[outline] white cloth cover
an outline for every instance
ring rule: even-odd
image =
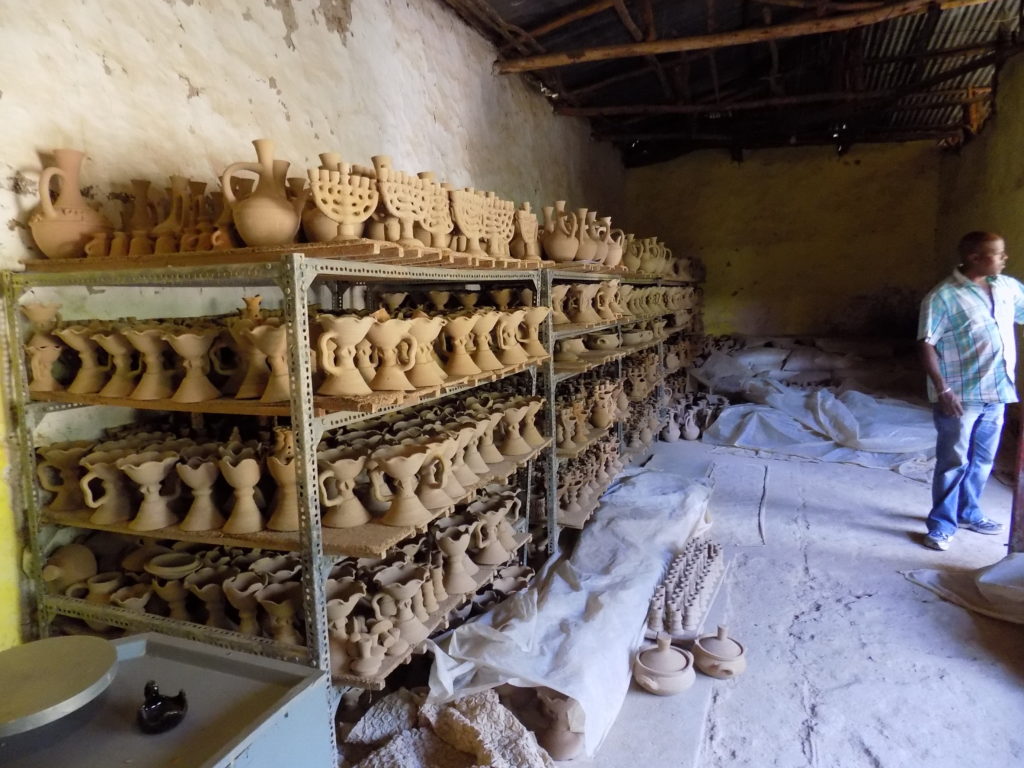
[[[522,687],[548,687],[579,702],[584,721],[573,728],[584,733],[586,754],[595,754],[618,714],[630,683],[632,655],[641,643],[649,599],[671,555],[681,548],[705,514],[711,487],[707,483],[656,471],[640,471],[628,477],[606,495],[601,509],[582,533],[571,558],[552,557],[541,569],[530,588],[516,594],[476,620],[463,625],[433,645],[435,660],[431,673],[429,702],[440,702],[507,683]]]
[[[1012,553],[997,563],[974,571],[956,572],[922,569],[903,572],[904,576],[912,582],[930,590],[948,601],[978,613],[994,618],[1024,625],[1024,553]]]

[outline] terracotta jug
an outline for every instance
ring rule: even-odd
[[[274,160],[274,143],[266,138],[253,141],[257,156],[257,163],[240,162],[227,166],[221,177],[222,188],[226,203],[231,207],[233,221],[238,232],[245,243],[250,246],[267,246],[287,244],[293,242],[298,229],[304,198],[288,199],[285,183],[288,163]],[[255,191],[247,197],[241,200],[236,197],[231,182],[234,175],[240,171],[247,171],[257,174],[259,178]]]
[[[363,341],[369,330],[377,321],[373,316],[342,315],[338,316],[321,314],[316,317],[317,321],[323,329],[318,341],[320,366],[327,374],[317,391],[320,395],[355,396],[371,394],[372,390],[354,364],[358,344]]]
[[[53,152],[54,165],[43,170],[39,180],[40,207],[29,217],[29,228],[37,246],[46,257],[54,259],[78,258],[85,255],[85,247],[90,235],[96,232],[112,232],[112,226],[105,216],[86,203],[80,192],[79,179],[84,153],[74,149],[58,149]],[[56,201],[51,201],[51,183],[56,176],[62,181]]]
[[[575,214],[565,211],[566,201],[557,201],[553,207],[544,207],[544,214],[545,221],[540,240],[547,258],[557,262],[566,262],[575,259],[580,246],[580,240],[576,237],[581,223]]]

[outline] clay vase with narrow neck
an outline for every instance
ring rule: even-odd
[[[475,349],[472,356],[473,360],[477,367],[484,371],[500,370],[503,366],[491,348],[491,333],[502,316],[499,312],[488,310],[479,310],[476,315],[476,322],[473,328],[472,333]]]
[[[260,398],[260,402],[279,402],[289,400],[291,395],[288,371],[288,324],[275,325],[268,323],[251,328],[246,331],[257,349],[265,355],[270,370],[266,387]]]
[[[431,317],[421,313],[416,313],[411,319],[411,326],[408,333],[417,341],[416,363],[408,372],[409,381],[417,388],[436,386],[443,384],[447,378],[447,374],[438,362],[434,349],[435,341],[448,321],[444,316],[437,316]]]
[[[364,470],[368,458],[364,455],[343,456],[327,461],[320,461],[320,498],[323,506],[322,523],[325,527],[336,528],[344,528],[355,527],[370,522],[371,516],[355,493],[356,482]]]
[[[579,221],[579,238],[580,244],[575,257],[575,261],[593,261],[597,250],[597,242],[592,236],[590,230],[590,226],[592,219],[592,215],[588,215],[588,209],[584,208],[577,209],[576,215]]]
[[[234,502],[228,519],[221,529],[226,533],[237,534],[258,532],[264,528],[261,513],[255,499],[255,491],[260,479],[260,463],[254,458],[248,457],[224,456],[218,462],[223,477],[234,490]]]
[[[71,149],[58,149],[53,152],[54,165],[43,170],[39,180],[40,207],[29,217],[28,225],[37,246],[46,257],[53,259],[79,258],[85,256],[85,246],[92,234],[99,232],[112,232],[112,225],[105,216],[87,204],[81,194],[79,176],[85,153]],[[51,201],[51,185],[54,178],[59,178],[61,183],[56,201]]]
[[[226,599],[239,613],[240,622],[238,630],[241,634],[251,636],[259,636],[261,633],[257,617],[258,602],[255,594],[263,589],[264,584],[259,574],[249,572],[245,572],[224,580],[222,587]]]
[[[297,463],[294,458],[284,461],[274,456],[269,456],[266,460],[266,466],[267,470],[276,483],[276,489],[267,526],[268,530],[285,531],[297,531],[299,527],[299,514],[296,469]]]
[[[168,495],[163,494],[162,489],[173,467],[178,461],[178,454],[174,452],[149,452],[129,455],[120,459],[115,463],[122,472],[139,486],[143,500],[136,515],[129,524],[130,529],[140,531],[151,531],[175,525],[178,520],[168,503],[177,498],[179,494],[175,491]]]
[[[385,311],[381,310],[374,314],[377,322],[369,327],[366,339],[375,347],[380,359],[375,375],[369,383],[370,388],[375,391],[409,391],[416,389],[405,374],[416,364],[416,356],[418,352],[418,341],[409,333],[413,323],[409,320],[389,318]],[[404,349],[404,360],[400,359],[399,348],[401,344]]]
[[[183,463],[176,464],[176,472],[184,484],[191,490],[192,502],[186,515],[179,525],[183,531],[207,531],[220,529],[226,521],[213,498],[214,486],[219,476],[219,468],[215,459],[196,456]]]
[[[323,330],[317,343],[320,356],[320,366],[326,375],[317,392],[322,395],[343,396],[371,395],[372,391],[354,363],[358,343],[363,341],[369,330],[377,321],[373,316],[360,317],[353,315],[344,315],[338,316],[321,314],[315,318]]]
[[[84,325],[74,325],[55,331],[54,335],[58,337],[77,353],[80,364],[79,369],[67,390],[71,394],[92,394],[100,391],[106,382],[111,365],[109,361],[104,367],[99,364],[97,352],[97,343],[92,337],[93,329]]]
[[[85,505],[80,484],[83,473],[80,460],[91,451],[94,446],[93,442],[83,441],[76,443],[61,443],[37,449],[42,460],[36,465],[36,474],[41,487],[56,495],[44,509],[50,511],[70,511],[82,509]]]
[[[530,453],[534,450],[521,435],[521,423],[530,409],[530,405],[511,407],[504,410],[502,421],[505,431],[504,438],[499,448],[502,454],[507,457],[523,456]]]
[[[89,454],[81,459],[81,464],[88,470],[79,482],[85,506],[95,510],[90,517],[90,523],[106,525],[124,522],[131,518],[130,498],[124,474],[116,467],[116,462],[125,453],[108,451]]]
[[[372,454],[373,466],[370,471],[373,498],[380,502],[390,502],[389,508],[379,522],[386,525],[399,526],[417,526],[425,524],[433,518],[433,514],[424,506],[415,493],[418,481],[417,473],[428,457],[427,451],[421,446],[402,445],[379,449]],[[393,480],[395,490],[391,492],[384,479],[385,474]]]
[[[448,354],[445,366],[445,370],[449,377],[458,378],[480,374],[482,371],[469,354],[467,350],[470,339],[470,335],[477,322],[477,316],[473,315],[450,316],[444,330],[444,334],[448,342]]]
[[[128,397],[137,385],[136,379],[141,372],[142,366],[133,367],[133,357],[134,348],[128,340],[120,333],[111,331],[103,333],[93,333],[92,338],[97,344],[107,352],[112,370],[106,382],[97,394],[104,397]]]
[[[302,598],[301,584],[293,582],[270,584],[255,594],[259,603],[270,618],[270,626],[274,640],[280,643],[295,645],[301,645],[301,638],[296,630],[294,623],[295,615],[301,606]]]
[[[143,400],[168,399],[174,392],[172,381],[172,371],[166,366],[164,356],[169,347],[163,337],[164,330],[160,328],[148,328],[144,330],[127,330],[122,333],[125,337],[140,354],[142,367],[142,376],[129,396],[130,399]]]
[[[547,207],[543,208],[544,218],[544,225],[540,235],[540,239],[544,252],[548,258],[556,262],[567,262],[575,259],[580,246],[580,241],[577,236],[581,222],[576,215],[565,210],[566,201],[556,201],[553,207]]]
[[[504,366],[518,365],[529,361],[529,355],[519,342],[519,330],[528,311],[527,309],[517,309],[501,313],[495,329],[496,340],[499,351],[498,355],[499,359]]]
[[[539,358],[547,356],[547,350],[539,339],[540,327],[551,311],[549,307],[541,306],[528,308],[525,313],[522,326],[523,330],[523,335],[516,336],[529,358]]]
[[[191,403],[215,399],[221,396],[220,390],[210,382],[207,376],[209,365],[207,356],[212,345],[221,332],[219,328],[210,327],[194,331],[183,329],[165,332],[162,337],[182,359],[185,375],[171,398],[174,402]]]
[[[253,140],[258,162],[239,162],[228,166],[221,175],[222,188],[226,204],[230,206],[236,230],[248,246],[266,246],[281,245],[293,242],[298,229],[304,198],[288,199],[285,183],[288,164],[274,159],[274,143],[267,139]],[[235,196],[231,183],[233,176],[242,171],[258,174],[257,188],[247,197],[240,200]]]

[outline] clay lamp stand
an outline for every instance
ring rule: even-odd
[[[351,658],[350,665],[351,670],[355,675],[368,676],[375,674],[380,669],[385,655],[389,653],[399,635],[395,630],[391,621],[383,619],[374,623],[373,627],[367,631],[361,631],[357,629],[350,634],[348,650]]]
[[[479,569],[466,554],[473,539],[473,535],[477,525],[451,526],[436,537],[438,547],[444,556],[444,571],[443,586],[448,595],[462,595],[474,591],[478,587],[472,576]]]
[[[518,338],[519,330],[528,311],[524,309],[504,312],[500,315],[496,330],[497,344],[499,348],[499,359],[504,366],[512,366],[528,362],[530,357],[520,343]]]
[[[64,347],[59,339],[52,333],[59,320],[58,313],[61,305],[54,303],[27,303],[20,306],[21,311],[33,326],[33,333],[26,345],[26,353],[29,359],[29,370],[31,374],[29,385],[29,392],[49,392],[62,390],[63,386],[54,378],[52,370],[54,364],[63,352]]]
[[[409,295],[408,292],[391,292],[380,294],[380,299],[383,306],[391,315],[397,314],[399,308]]]
[[[72,585],[66,593],[73,597],[77,597],[95,605],[106,605],[110,603],[112,594],[122,586],[122,573],[115,571],[108,571],[91,576],[82,584]],[[110,629],[108,624],[86,620],[86,624],[95,631],[100,632]]]
[[[417,341],[416,363],[408,372],[409,381],[417,388],[437,386],[442,384],[449,376],[439,364],[433,349],[435,341],[448,321],[445,317],[441,316],[430,317],[422,313],[416,313],[411,320],[412,324],[409,333]]]
[[[288,348],[288,324],[275,325],[268,323],[251,328],[247,332],[257,349],[266,356],[270,371],[266,387],[260,398],[260,402],[278,402],[289,400],[291,396],[287,362]]]
[[[226,521],[213,499],[213,490],[219,475],[219,468],[215,459],[206,457],[196,456],[187,461],[176,465],[176,472],[183,483],[191,490],[192,502],[186,515],[179,525],[180,529],[186,531],[207,531],[220,529]]]
[[[331,315],[318,315],[317,320],[323,329],[318,341],[321,368],[328,374],[317,391],[319,394],[337,396],[357,396],[371,394],[372,391],[354,363],[357,345],[364,340],[371,326],[377,322],[373,316],[360,317],[352,315],[335,316]]]
[[[429,202],[427,193],[428,183],[414,176],[392,169],[390,156],[379,155],[371,157],[376,174],[380,199],[388,213],[400,221],[401,233],[397,244],[411,248],[421,248],[425,245],[414,237],[414,223],[422,220],[428,211]]]
[[[235,575],[236,571],[229,567],[204,567],[187,576],[184,580],[184,586],[203,602],[206,613],[205,626],[234,631],[236,626],[225,615],[225,597],[223,586],[225,580]]]
[[[364,455],[344,456],[320,462],[320,496],[324,511],[322,517],[322,526],[333,528],[344,528],[355,527],[370,522],[371,516],[354,492],[357,480],[364,470],[368,458]],[[332,485],[335,493],[331,493]]]
[[[92,394],[101,390],[106,383],[111,366],[110,361],[104,367],[99,364],[97,343],[92,337],[92,329],[83,325],[74,325],[55,331],[54,335],[59,338],[78,355],[80,366],[67,391],[73,394]]]
[[[451,297],[451,293],[447,291],[439,291],[433,290],[427,292],[427,296],[436,312],[444,312],[450,298]]]
[[[462,499],[468,495],[469,491],[464,487],[454,471],[455,460],[461,449],[460,444],[460,438],[458,434],[450,434],[438,442],[435,447],[439,456],[445,463],[448,470],[443,488],[444,494],[454,501]]]
[[[739,675],[745,670],[747,665],[744,646],[729,636],[725,626],[719,626],[715,635],[707,635],[694,641],[693,651],[694,665],[703,673],[716,678],[726,679]]]
[[[529,358],[539,358],[547,356],[547,351],[539,337],[540,327],[552,310],[548,307],[529,307],[523,319],[523,326],[525,330],[525,337],[519,337],[518,339]]]
[[[241,634],[251,636],[259,636],[261,632],[257,618],[257,610],[258,602],[255,596],[265,585],[258,573],[246,572],[227,579],[223,583],[223,591],[228,602],[239,612],[240,624],[238,630]]]
[[[152,531],[176,525],[178,519],[169,506],[169,502],[179,497],[180,491],[175,483],[175,490],[169,495],[163,495],[162,489],[173,467],[179,460],[177,452],[152,452],[129,455],[117,460],[116,465],[124,474],[138,485],[143,497],[142,503],[136,515],[129,524],[130,529],[138,531]]]
[[[445,489],[449,482],[452,470],[450,461],[446,456],[442,443],[432,443],[427,446],[428,456],[418,473],[417,495],[423,505],[428,509],[433,510],[444,509],[452,506],[457,501],[446,493]]]
[[[244,453],[238,456],[225,455],[218,462],[223,477],[234,490],[234,503],[228,519],[221,529],[226,533],[235,534],[253,533],[263,530],[263,522],[260,510],[255,499],[255,492],[261,473],[259,462],[254,458],[245,456]]]
[[[179,621],[193,621],[187,610],[186,601],[189,593],[180,579],[164,579],[157,577],[152,582],[154,593],[168,604],[170,618]]]
[[[210,327],[195,331],[183,330],[163,333],[162,337],[182,359],[185,375],[171,399],[177,402],[186,403],[201,402],[219,398],[221,394],[220,390],[210,382],[207,376],[209,365],[207,356],[213,343],[221,333],[219,328]]]
[[[106,382],[97,394],[104,397],[128,397],[136,386],[136,380],[141,371],[141,367],[132,367],[134,348],[131,344],[122,334],[113,331],[105,333],[93,332],[92,339],[108,354],[112,370]]]
[[[275,456],[269,456],[266,460],[266,467],[277,486],[272,505],[271,515],[267,523],[267,529],[277,531],[297,531],[299,527],[299,518],[296,463],[294,457],[284,461]]]
[[[330,649],[330,661],[332,674],[337,675],[343,674],[349,665],[348,648],[350,637],[348,630],[348,618],[360,600],[366,596],[366,585],[353,579],[335,591],[330,591],[330,581],[326,608]]]
[[[502,544],[498,533],[499,521],[505,518],[505,510],[503,506],[495,510],[477,512],[478,523],[474,531],[473,542],[475,551],[472,558],[475,563],[482,565],[495,566],[506,562],[511,554]]]
[[[531,453],[533,449],[520,433],[520,425],[531,407],[530,405],[516,407],[510,407],[504,410],[502,421],[505,432],[504,438],[499,448],[502,454],[507,457],[513,457],[525,455]]]
[[[520,429],[522,438],[534,449],[541,447],[546,443],[546,440],[536,427],[536,416],[543,407],[545,402],[544,398],[531,398],[527,404],[527,410],[522,420]]]
[[[488,291],[488,295],[500,312],[504,312],[508,311],[512,296],[512,288],[502,288]]]
[[[503,411],[494,411],[485,414],[486,424],[482,429],[480,433],[480,440],[477,446],[478,452],[487,464],[493,466],[504,462],[505,458],[497,448],[494,441],[494,432],[498,424],[502,419],[504,415]]]
[[[255,344],[250,331],[261,322],[257,307],[255,316],[246,315],[228,320],[228,332],[236,348],[238,357],[238,369],[233,377],[239,380],[233,396],[237,399],[255,399],[260,397],[266,389],[270,374],[266,356]],[[260,297],[243,297],[247,300]]]
[[[164,355],[169,347],[163,338],[164,330],[158,327],[152,327],[144,330],[127,330],[123,332],[124,336],[140,354],[142,365],[142,375],[137,384],[128,397],[137,400],[152,400],[169,398],[173,394],[172,373],[165,365]]]
[[[380,502],[391,502],[380,522],[386,525],[397,526],[422,526],[435,516],[424,506],[415,493],[418,481],[417,474],[428,457],[426,449],[420,446],[403,445],[380,449],[372,455],[373,466],[370,471],[373,498]],[[394,481],[396,491],[392,492],[384,481],[384,473]]]
[[[475,349],[472,356],[473,361],[480,370],[485,371],[499,370],[504,367],[494,354],[491,348],[491,333],[501,317],[501,313],[491,310],[481,310],[475,315],[476,319],[472,332]]]
[[[694,658],[692,654],[685,650],[674,648],[671,644],[671,637],[665,633],[658,633],[656,646],[646,648],[637,653],[633,666],[634,678],[641,687],[654,694],[665,696],[677,694],[691,687],[695,681]]]
[[[551,296],[552,307],[551,305],[552,323],[555,325],[563,325],[570,324],[570,320],[565,313],[564,307],[568,292],[572,286],[571,284],[560,284],[552,287]]]
[[[452,461],[452,471],[458,482],[468,490],[476,486],[479,482],[479,476],[466,463],[466,453],[470,442],[474,440],[476,433],[476,426],[463,426],[456,431],[456,441],[457,449]]]
[[[375,391],[410,391],[416,389],[405,374],[415,365],[418,351],[418,341],[409,333],[413,322],[402,319],[389,319],[387,313],[379,309],[374,316],[378,322],[369,328],[367,339],[376,349],[380,359],[375,375],[369,383],[370,388]],[[405,346],[405,361],[399,360],[399,345]]]
[[[294,645],[302,645],[302,640],[294,625],[295,616],[301,604],[302,595],[301,590],[301,584],[294,582],[268,584],[256,594],[256,598],[270,618],[271,632],[275,641],[283,644]]]
[[[115,451],[97,452],[84,456],[80,463],[88,470],[79,482],[85,505],[95,511],[90,517],[90,523],[105,525],[120,523],[129,520],[132,516],[129,497],[123,473],[116,467],[116,461],[124,456],[124,452]],[[97,497],[94,482],[98,482],[102,493]]]
[[[82,474],[80,460],[92,450],[94,443],[84,441],[75,443],[60,443],[38,449],[42,461],[37,464],[36,473],[42,488],[56,494],[45,509],[49,511],[76,511],[82,509],[85,505],[80,482]]]
[[[444,334],[449,343],[449,350],[445,370],[449,377],[458,378],[480,374],[482,370],[473,360],[467,350],[471,333],[477,322],[477,317],[472,315],[450,317],[444,329]]]

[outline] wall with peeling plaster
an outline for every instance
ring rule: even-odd
[[[937,281],[935,231],[939,192],[939,151],[932,142],[856,146],[842,158],[829,146],[750,151],[742,163],[733,162],[725,152],[702,151],[668,162],[627,172],[629,224],[634,231],[658,233],[677,250],[703,258],[708,270],[705,318],[709,332],[760,335],[839,335],[909,337],[915,332],[919,299]]]
[[[0,0],[0,123],[5,131],[0,173],[0,268],[13,268],[34,254],[25,223],[38,198],[36,181],[46,150],[73,146],[89,153],[82,180],[87,195],[118,222],[130,178],[147,178],[162,186],[172,172],[212,182],[228,162],[254,159],[250,140],[268,136],[298,173],[315,164],[318,152],[339,150],[346,160],[367,163],[372,154],[390,154],[396,167],[407,171],[433,170],[456,185],[496,190],[503,197],[541,205],[559,198],[617,215],[624,206],[624,171],[611,147],[593,143],[585,122],[553,117],[547,102],[520,79],[492,76],[493,48],[435,0],[109,0],[86,3],[69,0],[28,3]],[[238,302],[237,293],[191,292],[184,297],[163,292],[106,292],[63,296],[65,318],[104,316],[118,303],[116,314],[184,314],[219,311]],[[10,594],[0,591],[0,648],[17,633]],[[13,578],[14,558],[0,552],[0,589]],[[8,525],[11,513],[4,503],[0,521]]]

